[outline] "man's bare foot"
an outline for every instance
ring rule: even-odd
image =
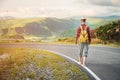
[[[87,65],[83,64],[81,65],[85,67]]]
[[[81,61],[78,61],[80,65],[82,65]]]

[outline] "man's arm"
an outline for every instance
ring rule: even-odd
[[[75,43],[76,45],[78,40],[78,39],[80,35],[80,30],[81,32],[80,27],[78,27],[76,31]]]
[[[89,43],[91,43],[91,36],[90,27],[88,26],[87,32],[88,30],[88,35]]]

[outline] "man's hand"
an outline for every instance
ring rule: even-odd
[[[75,37],[74,41],[76,45],[77,43],[77,39]]]
[[[88,43],[91,44],[91,42]]]
[[[89,45],[91,42],[91,40],[89,40]]]
[[[75,44],[77,44],[77,41],[75,41]]]

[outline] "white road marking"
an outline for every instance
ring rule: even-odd
[[[54,53],[64,57],[73,61],[81,66],[77,60],[74,59],[65,55],[58,52],[52,51],[53,50],[40,49],[41,50],[46,50],[46,51]],[[87,67],[86,66],[82,66],[82,67],[88,71],[96,80],[101,80],[94,72]]]

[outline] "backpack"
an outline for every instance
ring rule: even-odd
[[[84,30],[81,25],[80,28],[81,30],[79,39],[81,43],[85,43],[88,42],[88,36],[87,29],[87,25]]]

